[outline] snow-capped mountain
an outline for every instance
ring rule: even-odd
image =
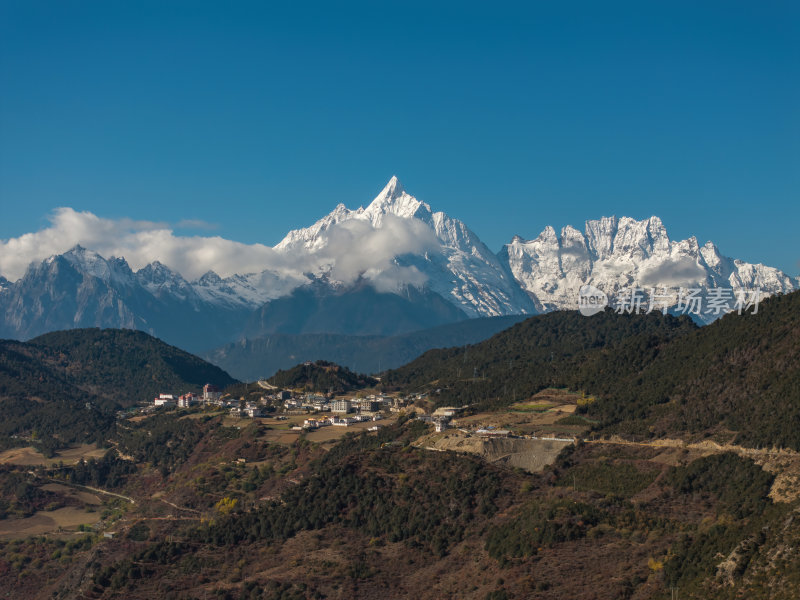
[[[640,221],[629,218],[604,217],[598,220],[587,221],[583,233],[571,226],[564,227],[559,236],[550,225],[534,240],[525,240],[517,236],[499,252],[500,259],[508,264],[515,278],[542,311],[578,308],[578,292],[582,285],[589,284],[603,291],[610,297],[634,288],[655,289],[660,298],[659,305],[670,307],[677,304],[680,287],[699,289],[704,297],[711,288],[729,288],[735,291],[760,289],[764,295],[789,292],[798,289],[798,282],[777,269],[759,264],[755,265],[722,256],[711,241],[701,247],[695,237],[680,241],[671,241],[660,219],[655,217]]]
[[[710,241],[701,247],[696,238],[673,242],[657,216],[641,221],[626,217],[606,217],[586,222],[583,231],[567,225],[558,233],[548,225],[536,239],[528,240],[516,236],[495,255],[464,223],[432,208],[408,193],[394,176],[368,206],[352,210],[341,204],[310,227],[291,231],[269,254],[272,263],[262,270],[222,277],[211,271],[191,281],[158,260],[134,272],[124,258],[107,258],[79,246],[31,265],[21,279],[11,282],[0,276],[0,336],[25,339],[56,329],[96,326],[140,328],[193,351],[206,350],[251,334],[325,332],[389,335],[473,317],[519,314],[577,308],[579,288],[588,283],[612,297],[631,287],[658,288],[664,306],[675,306],[680,287],[697,287],[707,296],[715,288],[760,289],[764,295],[789,292],[800,288],[800,281],[774,268],[727,258]]]
[[[154,263],[134,273],[123,258],[106,259],[95,252],[77,246],[67,252],[30,265],[24,276],[0,290],[0,337],[28,339],[53,330],[83,327],[108,327],[141,329],[177,345],[196,350],[208,348],[230,338],[232,332],[239,332],[256,305],[242,302],[238,305],[209,302],[179,274],[160,263]]]
[[[290,232],[275,248],[283,252],[318,251],[325,248],[328,234],[334,226],[353,220],[367,222],[379,230],[391,217],[422,222],[434,234],[437,248],[420,254],[405,254],[394,258],[398,266],[414,268],[424,275],[424,285],[454,304],[471,317],[535,313],[533,303],[520,289],[507,268],[464,223],[441,212],[433,212],[428,204],[417,199],[406,192],[396,177],[392,177],[377,197],[365,208],[351,210],[340,204],[331,213],[307,228]]]

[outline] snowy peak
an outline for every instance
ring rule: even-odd
[[[137,279],[141,282],[146,285],[161,287],[165,286],[178,287],[188,286],[188,282],[178,273],[172,270],[161,262],[156,260],[136,272]]]
[[[308,228],[291,231],[274,249],[294,257],[299,254],[321,252],[325,249],[332,228],[346,221],[366,221],[378,232],[385,231],[387,243],[413,235],[430,238],[435,246],[431,251],[430,243],[420,244],[415,252],[398,252],[393,261],[397,268],[414,275],[415,286],[423,286],[441,295],[470,316],[491,316],[535,312],[532,302],[514,281],[507,268],[497,258],[464,223],[441,212],[433,212],[428,204],[417,199],[406,191],[396,176],[392,178],[367,207],[351,210],[341,205]],[[335,265],[326,264],[314,271],[316,276],[325,276]],[[406,227],[398,227],[397,221],[390,222],[389,216],[406,221],[414,221]],[[330,279],[331,286],[337,282]],[[374,247],[383,247],[382,242]],[[425,231],[426,226],[432,235]]]
[[[406,192],[396,176],[393,176],[382,190],[362,213],[376,226],[380,226],[384,215],[391,214],[403,218],[418,218],[430,224],[431,210],[429,205],[420,201]]]
[[[67,262],[79,270],[90,274],[104,280],[108,280],[110,276],[110,268],[106,260],[94,251],[88,250],[80,245],[76,245],[62,255]]]
[[[526,240],[518,235],[514,236],[509,245],[546,245],[563,250],[567,248],[579,248],[582,253],[586,253],[593,260],[601,260],[614,256],[621,256],[643,258],[655,252],[669,250],[670,241],[665,228],[660,218],[654,216],[641,221],[626,217],[618,218],[614,216],[585,222],[585,234],[571,225],[565,225],[559,236],[550,224],[544,228],[535,240]]]
[[[55,264],[59,258],[67,263],[79,273],[97,278],[107,284],[112,283],[124,286],[130,286],[133,282],[134,275],[125,259],[113,257],[106,259],[97,253],[80,245],[76,245],[64,254],[52,256],[41,264]]]
[[[699,286],[706,291],[712,287],[749,288],[760,287],[765,294],[784,293],[798,288],[797,283],[777,269],[735,261],[722,255],[711,241],[700,247],[695,236],[681,241],[671,241],[660,218],[654,216],[640,221],[629,217],[612,216],[585,222],[585,236],[572,226],[563,227],[559,238],[552,227],[547,227],[535,240],[526,241],[516,235],[501,251],[499,256],[508,266],[517,282],[531,297],[539,310],[572,309],[577,307],[578,289],[589,282],[611,296],[622,290],[637,287],[665,286],[675,290],[677,302],[677,288]]]
[[[604,217],[598,220],[592,220],[586,221],[585,226],[587,244],[594,256],[598,259],[607,258],[611,253],[615,235],[616,237],[618,221],[614,215],[610,217]]]
[[[318,248],[324,244],[322,234],[338,223],[348,220],[360,214],[364,210],[353,211],[349,210],[344,204],[340,203],[335,207],[333,211],[309,227],[290,231],[278,245],[274,246],[275,250],[282,251],[304,247],[308,249]]]
[[[218,284],[223,280],[220,276],[212,270],[209,270],[197,280],[198,285],[209,286]]]
[[[275,250],[284,251],[304,247],[309,250],[317,250],[325,245],[325,235],[333,226],[349,220],[356,219],[369,221],[374,227],[382,227],[385,215],[390,214],[404,219],[418,218],[430,224],[431,211],[429,206],[407,193],[396,176],[393,176],[381,191],[366,208],[360,207],[355,210],[348,209],[344,204],[340,203],[327,215],[318,220],[311,226],[289,232],[280,243],[275,246]]]
[[[616,233],[612,245],[612,253],[619,255],[623,254],[641,259],[647,257],[655,251],[660,252],[667,251],[669,247],[669,239],[660,218],[654,216],[642,221],[627,217],[623,217],[618,221]]]
[[[5,315],[6,335],[17,336],[39,334],[57,322],[61,328],[85,324],[190,331],[186,323],[196,317],[193,335],[198,335],[196,322],[219,330],[219,335],[231,335],[233,322],[276,299],[284,298],[312,282],[330,292],[349,292],[361,285],[398,295],[420,293],[437,295],[471,318],[576,308],[581,285],[592,284],[612,297],[632,287],[677,286],[712,288],[761,288],[766,295],[800,289],[800,282],[773,268],[726,258],[711,241],[701,247],[695,237],[673,242],[660,218],[654,216],[643,220],[612,216],[586,221],[582,229],[567,225],[559,230],[548,225],[532,240],[517,235],[495,255],[464,222],[432,209],[430,205],[407,192],[396,176],[391,178],[370,203],[354,210],[341,203],[311,226],[289,232],[274,249],[270,269],[221,277],[212,270],[192,282],[157,260],[134,273],[124,258],[106,258],[81,246],[31,265],[23,278],[12,283],[0,278],[0,313]]]
[[[387,196],[391,198],[396,198],[400,196],[405,193],[405,190],[401,183],[396,175],[393,175],[379,195],[379,197],[383,196]]]

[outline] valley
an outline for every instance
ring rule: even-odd
[[[797,374],[797,293],[765,300],[757,315],[730,315],[705,328],[673,316],[555,313],[532,317],[478,343],[429,351],[403,367],[369,376],[326,361],[304,362],[253,383],[237,382],[209,365],[141,333],[78,329],[26,344],[7,344],[3,385],[11,401],[39,408],[36,418],[9,415],[0,472],[0,587],[9,598],[374,598],[591,598],[596,600],[689,598],[723,600],[737,597],[793,599],[800,562],[793,549],[800,541],[795,515],[800,508],[800,446],[783,421],[793,415],[792,391]],[[95,431],[47,410],[49,389],[58,382],[64,412],[87,411],[87,393],[102,429]],[[693,356],[711,346],[716,350],[698,377]],[[702,402],[724,405],[715,421],[703,416]],[[107,382],[132,393],[111,396]],[[159,378],[142,378],[141,361]],[[26,370],[12,371],[24,359]]]

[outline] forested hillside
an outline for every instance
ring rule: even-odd
[[[626,371],[640,368],[660,345],[673,338],[687,335],[697,328],[687,317],[678,318],[658,313],[637,316],[619,315],[609,311],[587,318],[576,312],[561,311],[533,317],[478,344],[430,351],[403,367],[384,373],[382,380],[386,386],[419,390],[431,388],[441,389],[439,404],[477,404],[486,408],[505,406],[545,388],[569,385],[576,381],[592,381],[587,376],[578,376],[593,355],[620,356],[619,369]],[[632,353],[628,349],[641,349],[640,353]],[[629,356],[621,357],[620,352],[626,352]],[[625,361],[634,359],[634,365]]]
[[[63,373],[75,384],[123,406],[133,404],[167,390],[177,393],[194,390],[206,383],[212,383],[221,388],[237,382],[224,371],[191,354],[140,331],[123,329],[76,329],[49,333],[33,339],[27,344],[38,349],[40,359],[46,364]]]
[[[666,435],[679,432],[724,434],[729,431],[737,433],[735,441],[749,445],[800,448],[800,334],[800,293],[772,297],[761,304],[757,314],[730,314],[714,323],[664,345],[637,369],[626,375],[610,378],[601,377],[620,361],[634,361],[633,348],[627,348],[628,356],[615,357],[597,354],[584,372],[593,375],[594,381],[585,376],[582,383],[602,394],[604,400],[588,407],[589,413],[615,429],[650,435]]]
[[[269,379],[269,383],[277,387],[285,389],[297,389],[316,392],[329,393],[335,393],[348,391],[377,384],[377,379],[364,375],[355,373],[346,368],[327,361],[317,361],[296,365],[290,369],[278,371],[274,376]]]
[[[152,398],[160,392],[180,393],[199,390],[206,382],[222,387],[236,382],[226,372],[192,355],[139,331],[126,330],[75,329],[47,334],[26,343],[14,341],[0,341],[0,397],[3,403],[4,417],[0,422],[0,445],[7,446],[29,441],[47,450],[69,443],[101,441],[107,439],[109,431],[114,427],[114,411]]]
[[[574,311],[537,316],[481,343],[463,348],[431,351],[402,368],[384,374],[386,385],[419,389],[441,389],[438,403],[475,404],[484,407],[508,405],[545,387],[566,387],[584,391],[598,400],[585,403],[582,409],[599,421],[601,429],[645,436],[692,434],[727,434],[729,439],[755,446],[774,445],[800,449],[800,430],[795,426],[800,418],[800,292],[763,300],[756,314],[731,314],[700,330],[684,318],[656,315],[618,315],[609,311],[587,318]]]
[[[214,597],[225,598],[491,598],[668,599],[796,598],[798,588],[799,503],[800,453],[691,443],[708,434],[737,440],[759,447],[762,433],[791,447],[793,431],[780,425],[797,403],[797,295],[764,302],[757,315],[733,315],[700,330],[687,319],[660,315],[622,316],[609,312],[590,318],[564,312],[532,318],[479,345],[432,352],[401,370],[384,373],[384,379],[403,392],[429,391],[413,410],[443,403],[471,403],[475,413],[458,417],[458,426],[439,433],[410,413],[385,415],[376,431],[331,427],[313,432],[292,426],[305,417],[238,419],[218,407],[158,412],[113,423],[109,398],[94,395],[71,370],[79,365],[112,369],[124,386],[126,370],[111,358],[143,356],[169,379],[193,369],[167,369],[179,363],[169,348],[132,332],[86,332],[84,339],[0,344],[7,403],[25,409],[5,424],[35,415],[5,441],[30,443],[44,432],[54,444],[93,439],[108,444],[106,456],[34,467],[20,463],[0,470],[0,529],[24,532],[29,519],[77,518],[67,539],[52,535],[0,542],[0,587],[16,599],[83,596],[94,598]],[[434,439],[483,444],[477,426],[506,426],[530,454],[542,451],[518,424],[546,422],[549,428],[577,421],[596,430],[574,443],[565,442],[555,461],[524,470],[496,455],[434,449]],[[369,378],[323,361],[295,366],[272,379],[275,385],[322,391],[376,384]],[[557,385],[580,391],[548,390],[554,404],[537,400],[507,407],[542,387]],[[649,444],[645,437],[696,438]],[[616,431],[643,443],[608,437]],[[43,396],[24,396],[25,390],[39,390]]]

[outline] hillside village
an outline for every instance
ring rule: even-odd
[[[394,395],[379,393],[366,395],[362,392],[340,395],[279,389],[261,380],[259,384],[265,392],[255,401],[224,392],[212,384],[205,384],[200,393],[191,392],[180,395],[161,393],[150,402],[133,412],[142,416],[152,414],[156,411],[197,408],[215,410],[227,410],[228,416],[241,419],[271,419],[284,422],[295,416],[289,430],[300,432],[314,431],[328,426],[345,427],[366,422],[376,422],[368,431],[377,431],[383,425],[377,422],[402,413],[432,426],[434,433],[439,434],[449,430],[457,437],[476,437],[482,439],[515,438],[533,440],[543,440],[573,443],[579,431],[559,434],[526,431],[523,425],[528,421],[532,424],[536,419],[523,418],[513,430],[493,424],[491,419],[485,420],[486,415],[476,414],[468,407],[443,406],[433,409],[425,408],[428,394]],[[537,405],[541,410],[562,412],[574,408],[571,404],[550,406],[546,403]],[[296,417],[304,417],[301,425]],[[472,414],[471,418],[459,419]],[[129,418],[133,413],[124,413]]]
[[[121,414],[125,417],[150,414],[160,410],[199,408],[228,409],[230,417],[254,419],[268,417],[285,420],[292,416],[319,415],[306,418],[302,425],[294,426],[294,430],[311,430],[331,425],[345,427],[357,423],[382,420],[385,413],[400,413],[413,403],[415,397],[396,397],[380,394],[371,394],[364,397],[358,396],[325,394],[277,389],[265,383],[260,382],[266,393],[254,401],[224,393],[214,384],[205,384],[200,393],[191,392],[180,395],[169,393],[161,393],[145,405]]]

